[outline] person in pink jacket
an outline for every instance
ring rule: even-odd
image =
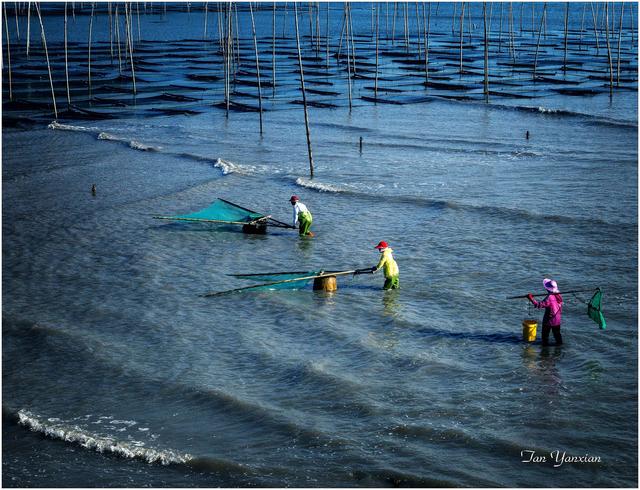
[[[562,345],[562,338],[560,330],[561,324],[563,300],[556,282],[546,277],[543,281],[544,288],[548,291],[548,295],[541,301],[536,301],[531,293],[528,294],[528,298],[535,308],[544,308],[545,312],[543,317],[542,334],[542,345],[549,345],[548,341],[550,332],[552,332],[557,345]]]

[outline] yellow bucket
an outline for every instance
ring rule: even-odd
[[[526,319],[522,321],[523,331],[523,340],[527,342],[535,342],[537,334],[537,321],[533,319]]]

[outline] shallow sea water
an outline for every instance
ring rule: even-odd
[[[407,105],[359,104],[352,109],[310,109],[316,173],[309,179],[302,108],[266,111],[264,136],[258,137],[257,114],[213,112],[190,116],[132,117],[3,130],[3,486],[207,486],[347,487],[358,486],[635,486],[637,471],[637,93],[620,91],[613,97],[553,97],[508,103],[439,100]],[[379,258],[373,247],[380,239],[390,242],[401,271],[401,289],[384,293],[380,274],[339,278],[337,293],[320,293],[310,290],[258,291],[206,298],[201,294],[249,285],[227,274],[371,267]],[[315,239],[300,239],[290,230],[273,229],[265,236],[245,235],[233,226],[165,222],[152,219],[153,215],[185,213],[206,207],[218,196],[289,222],[289,196],[297,193],[313,212]],[[565,295],[562,348],[521,341],[522,318],[542,316],[520,300],[505,300],[506,296],[540,291],[542,278],[552,276],[564,290],[600,286],[605,292],[606,331],[585,316],[587,294]],[[522,451],[600,457],[599,463],[524,464]]]

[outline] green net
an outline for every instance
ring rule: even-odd
[[[265,215],[248,210],[229,202],[217,198],[209,207],[192,213],[172,216],[175,219],[211,221],[234,222],[250,222],[263,217]]]
[[[606,327],[606,322],[601,310],[602,308],[602,291],[598,288],[591,299],[588,304],[587,312],[588,316],[598,324],[600,328],[604,330]]]
[[[260,285],[250,290],[270,290],[293,289],[299,289],[306,286],[314,278],[306,279],[301,278],[319,275],[322,271],[303,271],[301,272],[271,273],[261,274],[245,274],[247,275],[236,274],[233,276],[244,279],[268,283],[264,285]]]

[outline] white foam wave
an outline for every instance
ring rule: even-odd
[[[126,138],[122,138],[106,132],[101,132],[97,135],[99,140],[103,140],[119,142],[128,144],[129,147],[136,150],[145,151],[159,151],[161,148],[150,145],[134,140],[127,140]]]
[[[331,192],[336,193],[343,192],[346,190],[335,185],[323,183],[316,181],[311,180],[304,178],[300,177],[296,179],[296,184],[303,187],[319,191],[320,192]]]
[[[142,151],[159,151],[160,149],[161,148],[139,142],[135,140],[133,140],[129,142],[129,146],[133,149],[134,149]]]
[[[534,151],[528,150],[514,150],[510,155],[511,157],[516,159],[521,158],[538,157],[542,156],[541,154]]]
[[[120,441],[111,437],[99,435],[74,425],[67,425],[63,423],[44,423],[36,416],[25,409],[18,412],[19,423],[33,431],[41,433],[49,437],[77,444],[85,448],[102,453],[111,453],[123,457],[143,460],[149,463],[159,463],[163,465],[187,463],[194,458],[188,453],[180,453],[170,450],[161,450],[145,447],[143,442],[137,441]]]
[[[57,121],[53,121],[48,125],[48,129],[61,130],[73,131],[88,132],[93,132],[97,131],[97,128],[90,128],[79,126],[58,123]]]
[[[542,106],[540,106],[537,108],[538,112],[543,113],[553,114],[554,113],[565,112],[558,109],[556,109],[546,108]]]
[[[118,141],[123,141],[123,140],[109,133],[105,132],[100,132],[97,137],[99,140]]]
[[[227,175],[233,173],[235,173],[247,175],[256,172],[256,167],[246,165],[242,165],[238,164],[225,160],[218,157],[216,161],[213,166],[222,170],[223,175]]]

